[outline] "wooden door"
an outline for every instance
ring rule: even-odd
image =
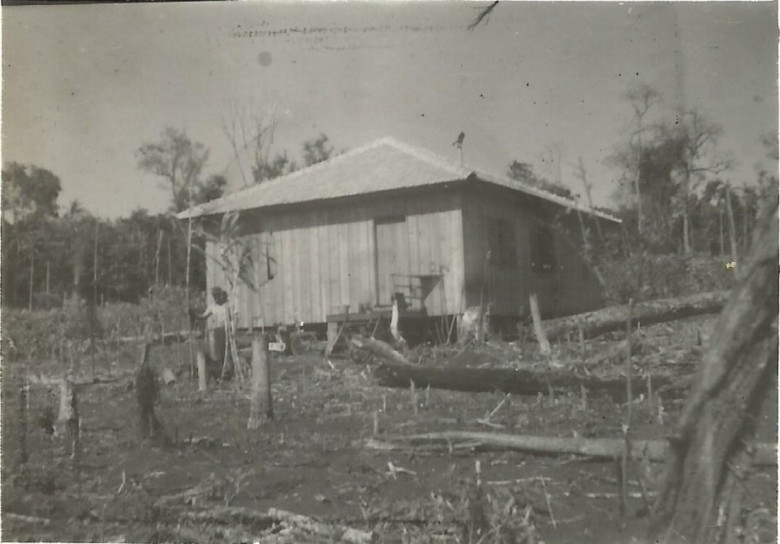
[[[396,217],[375,220],[375,239],[377,288],[376,299],[377,305],[390,305],[394,290],[404,291],[403,285],[409,282],[409,249],[408,230],[405,217]]]

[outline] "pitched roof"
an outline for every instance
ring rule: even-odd
[[[394,190],[428,186],[467,179],[472,176],[481,181],[505,187],[607,219],[617,221],[614,217],[535,187],[507,178],[479,172],[454,165],[425,150],[402,143],[390,138],[383,138],[293,173],[246,188],[206,203],[195,206],[178,214],[179,219],[251,209],[310,202]]]

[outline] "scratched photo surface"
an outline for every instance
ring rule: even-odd
[[[297,2],[245,1],[2,6],[2,489],[2,539],[23,541],[352,542],[642,542],[653,528],[713,543],[730,531],[749,542],[776,542],[777,382],[766,330],[776,331],[777,284],[733,309],[730,323],[719,317],[773,229],[764,205],[776,201],[778,181],[778,15],[776,2]],[[663,478],[668,443],[704,360],[737,373],[719,393],[716,417],[687,427],[694,430],[727,419],[735,436],[758,443],[740,502],[711,501],[725,513],[702,530],[682,499],[696,495],[696,475]],[[727,338],[764,367],[718,356]],[[706,465],[711,474],[740,463],[715,451]],[[689,460],[706,439],[691,435]]]

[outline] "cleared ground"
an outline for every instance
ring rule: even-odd
[[[482,542],[610,543],[642,542],[661,464],[638,462],[630,483],[629,511],[621,517],[615,463],[565,455],[537,456],[513,452],[487,452],[458,447],[436,451],[382,452],[365,448],[362,440],[373,436],[375,412],[379,412],[380,440],[386,436],[448,430],[469,430],[566,437],[621,437],[626,408],[605,397],[590,397],[585,408],[579,391],[554,391],[533,397],[506,397],[499,393],[465,393],[432,389],[416,391],[417,409],[413,407],[411,391],[377,386],[369,365],[316,355],[273,358],[275,420],[252,432],[245,429],[249,408],[246,386],[230,382],[213,386],[203,395],[189,375],[186,345],[156,346],[152,351],[152,366],[178,371],[178,380],[162,388],[158,412],[173,443],[166,447],[138,440],[133,376],[140,355],[140,346],[128,343],[113,353],[100,353],[96,376],[108,382],[80,387],[81,456],[76,470],[66,440],[49,436],[40,420],[48,407],[58,410],[57,390],[31,382],[26,440],[30,458],[24,466],[19,463],[21,429],[18,410],[20,377],[26,374],[62,375],[53,361],[3,362],[2,461],[2,539],[20,541],[212,541],[323,542],[339,540],[298,532],[285,535],[281,527],[228,516],[207,521],[191,519],[194,512],[218,513],[218,507],[245,507],[258,511],[276,508],[375,533],[380,542],[468,542],[467,527],[483,510],[491,536]],[[691,373],[698,359],[698,340],[705,343],[714,318],[695,318],[646,328],[636,363],[638,370],[680,376]],[[749,477],[745,509],[752,542],[776,542],[776,468],[756,469]],[[436,360],[468,366],[539,364],[534,344],[465,350],[421,349],[409,357],[430,365]],[[657,401],[640,398],[633,407],[634,438],[662,438],[671,431],[680,403],[666,402],[661,423]],[[621,340],[617,333],[610,338],[557,346],[557,356],[566,364],[590,360]],[[777,441],[777,396],[766,401],[759,427],[760,440]],[[77,381],[92,381],[91,361],[84,357]],[[621,373],[622,366],[618,361],[593,368],[593,373]],[[476,461],[480,461],[482,492],[474,486]]]

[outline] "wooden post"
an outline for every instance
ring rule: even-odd
[[[268,341],[265,334],[259,333],[252,340],[252,365],[250,413],[246,428],[250,430],[258,429],[264,419],[273,419],[273,410],[270,365],[270,359],[268,351]]]
[[[325,357],[329,357],[333,350],[338,339],[339,333],[338,326],[338,322],[327,322],[327,343],[326,348]]]
[[[206,362],[206,356],[205,352],[203,348],[199,348],[197,351],[197,365],[198,381],[199,385],[198,390],[202,392],[207,391],[207,385]]]
[[[538,304],[537,295],[534,293],[529,296],[530,307],[532,315],[533,325],[535,335],[539,344],[540,353],[545,356],[549,356],[551,353],[551,348],[541,324],[541,319]]]
[[[401,339],[398,327],[399,315],[399,311],[397,298],[393,294],[393,301],[391,315],[390,330],[391,334],[396,342],[400,342]]]
[[[378,411],[374,411],[373,414],[373,435],[377,435],[380,434],[381,430],[380,425],[380,416]]]

